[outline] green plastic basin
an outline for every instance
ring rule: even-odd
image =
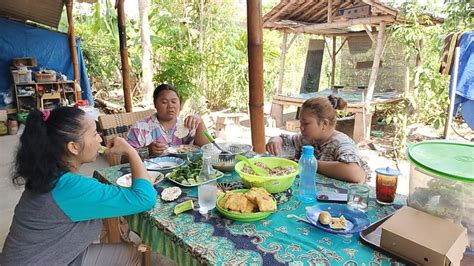
[[[287,175],[279,176],[263,176],[253,175],[242,172],[242,170],[246,163],[244,162],[240,162],[236,164],[235,169],[239,175],[243,184],[247,187],[261,187],[266,189],[270,193],[278,193],[287,190],[293,183],[298,172],[298,163],[287,159],[275,157],[262,157],[260,158],[256,158],[248,159],[254,163],[257,162],[261,162],[265,163],[268,167],[273,168],[280,166],[284,167],[287,166],[291,166],[296,170],[292,173]]]

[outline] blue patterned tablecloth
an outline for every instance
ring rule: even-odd
[[[150,246],[153,251],[170,257],[181,265],[197,265],[201,264],[222,265],[276,265],[280,264],[303,265],[393,265],[395,261],[360,242],[358,234],[350,235],[337,235],[325,232],[311,225],[286,217],[289,213],[305,218],[305,207],[316,204],[303,204],[293,195],[299,183],[298,177],[289,190],[274,195],[278,202],[278,211],[266,218],[257,222],[245,223],[225,219],[214,209],[208,216],[203,216],[196,210],[177,215],[173,215],[175,205],[185,200],[192,199],[197,204],[197,188],[188,188],[182,187],[183,193],[175,202],[167,203],[158,198],[154,209],[147,212],[127,217],[131,229],[141,236],[144,243]],[[371,222],[381,219],[406,203],[406,199],[397,195],[395,204],[391,206],[379,206],[375,200],[375,192],[373,187],[370,192],[370,200],[367,214]],[[117,178],[130,171],[128,165],[119,165],[94,172],[94,178],[114,184]],[[317,191],[346,191],[347,183],[325,177],[317,176]],[[234,172],[219,180],[219,186],[225,190],[242,187],[238,175]],[[170,181],[166,180],[156,186],[159,193],[166,187],[175,186]]]

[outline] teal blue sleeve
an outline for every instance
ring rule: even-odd
[[[156,202],[157,193],[150,182],[144,179],[134,179],[131,188],[125,188],[101,183],[96,179],[71,173],[65,173],[58,181],[51,193],[53,198],[65,214],[74,222],[95,219],[123,216],[142,212],[153,208]]]

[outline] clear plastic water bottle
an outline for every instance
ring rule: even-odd
[[[310,203],[315,201],[316,197],[316,181],[315,183],[317,168],[317,161],[314,155],[314,148],[311,146],[304,146],[302,155],[299,161],[299,171],[300,179],[299,192],[298,197],[301,202],[306,203]]]
[[[200,207],[198,211],[202,214],[206,214],[210,210],[216,207],[217,191],[217,184],[216,180],[208,181],[214,179],[214,170],[211,165],[210,156],[203,156],[202,158],[203,162],[199,177],[200,182],[204,182],[205,183],[198,186],[198,202]]]

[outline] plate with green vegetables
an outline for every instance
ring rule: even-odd
[[[213,178],[209,180],[201,180],[199,176],[202,166],[202,161],[197,161],[199,162],[194,162],[186,164],[180,167],[175,169],[169,173],[164,176],[172,182],[185,187],[194,187],[215,180],[222,178],[224,175],[223,173],[217,170],[213,169]]]

